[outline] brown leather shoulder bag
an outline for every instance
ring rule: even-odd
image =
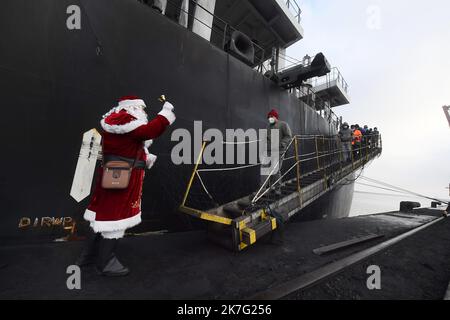
[[[103,163],[103,174],[101,184],[102,188],[107,189],[114,189],[119,190],[128,188],[131,176],[132,171],[135,167],[136,162],[141,154],[142,150],[139,150],[132,164],[130,161],[117,160],[107,161],[105,160],[106,156],[104,154]]]

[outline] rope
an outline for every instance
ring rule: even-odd
[[[435,201],[447,204],[450,204],[448,201],[444,201],[440,199],[435,198],[420,194],[406,189],[395,186],[391,184],[386,183],[378,180],[366,177],[362,177],[362,179],[364,179],[373,183],[376,183],[385,186],[405,192],[416,196],[419,197]]]
[[[254,199],[252,200],[252,204],[253,204],[259,201],[265,195],[270,191],[280,182],[281,182],[284,177],[300,163],[300,161],[297,161],[290,169],[275,182],[271,188],[267,188],[265,192],[263,192],[257,199],[256,197],[258,194],[258,192]],[[261,188],[259,192],[262,190]],[[270,179],[270,176],[269,177]],[[264,188],[264,185],[263,186]]]
[[[296,138],[305,140],[310,139],[314,139],[318,137],[329,140],[335,140],[335,138],[326,138],[317,135],[301,136],[296,135],[290,142],[283,154],[281,155],[276,164],[269,174],[267,178],[252,200],[252,207],[269,192],[279,185],[286,176],[298,165],[305,162],[312,161],[325,157],[329,157],[343,152],[340,148],[327,151],[319,151],[320,155],[317,155],[317,152],[313,152],[297,156],[301,158],[293,164],[281,177],[276,180],[270,188],[265,188],[276,170],[280,165],[280,160],[291,160],[298,157],[294,156],[288,158],[284,158]],[[196,175],[199,179],[202,188],[204,192],[213,203],[219,206],[210,193],[201,177],[200,173],[205,172],[226,172],[246,169],[262,165],[262,163],[226,168],[204,169],[199,169],[196,171]],[[256,143],[261,141],[259,140],[253,140],[255,141],[238,142],[222,141],[223,144],[230,144],[235,145]],[[369,148],[369,145],[364,145],[357,149],[350,150],[350,152],[359,151]],[[356,178],[351,183],[355,181],[360,177],[364,170],[364,165]],[[337,164],[338,162],[331,161],[331,166]],[[362,159],[364,155],[361,154]],[[324,170],[322,169],[318,171]]]
[[[357,184],[369,187],[385,190],[394,192],[402,194],[406,196],[407,195],[409,194],[406,194],[400,191],[388,188],[386,188],[378,186],[367,184],[359,182],[357,182]]]
[[[288,146],[287,145],[286,150],[280,158],[279,158],[277,163],[272,170],[263,184],[256,194],[253,200],[252,199],[252,203],[254,203],[254,201],[259,194],[264,188],[277,168],[279,167],[280,161],[282,159],[284,159],[284,157],[295,139],[293,137],[290,142]]]
[[[257,143],[261,141],[262,140],[252,140],[254,141],[242,142],[234,142],[222,141],[222,144],[229,145],[237,145],[248,144]]]
[[[213,172],[226,171],[230,171],[239,170],[247,168],[254,167],[261,165],[261,163],[257,163],[257,164],[250,165],[237,167],[228,168],[208,169],[198,169],[197,172]]]
[[[207,189],[200,175],[197,170],[196,174],[200,182],[203,189],[206,193],[213,203],[217,204],[217,206],[219,206],[218,204],[211,195],[209,191]]]

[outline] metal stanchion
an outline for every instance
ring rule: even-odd
[[[202,147],[197,159],[194,169],[188,184],[187,188],[185,192],[181,206],[184,207],[187,200],[188,195],[197,172],[198,167],[202,159],[202,156],[206,146],[206,141],[204,141],[202,145]]]
[[[297,137],[296,135],[294,139],[295,155],[295,159],[297,163],[297,190],[299,194],[300,206],[303,206],[303,198],[301,190],[301,180],[300,182],[301,176],[300,166],[299,153],[299,146]]]

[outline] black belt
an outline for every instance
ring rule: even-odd
[[[104,157],[104,161],[105,163],[111,161],[123,161],[127,162],[131,165],[135,164],[134,167],[134,168],[139,169],[145,169],[146,167],[146,162],[141,160],[137,160],[120,156],[112,155],[105,155]]]

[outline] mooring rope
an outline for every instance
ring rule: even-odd
[[[378,180],[363,176],[362,179],[378,184],[401,191],[402,192],[403,192],[414,195],[418,197],[423,198],[430,200],[436,201],[441,203],[450,204],[448,201],[444,201],[444,200],[431,197],[418,193],[399,187],[396,186],[388,183],[383,182]]]

